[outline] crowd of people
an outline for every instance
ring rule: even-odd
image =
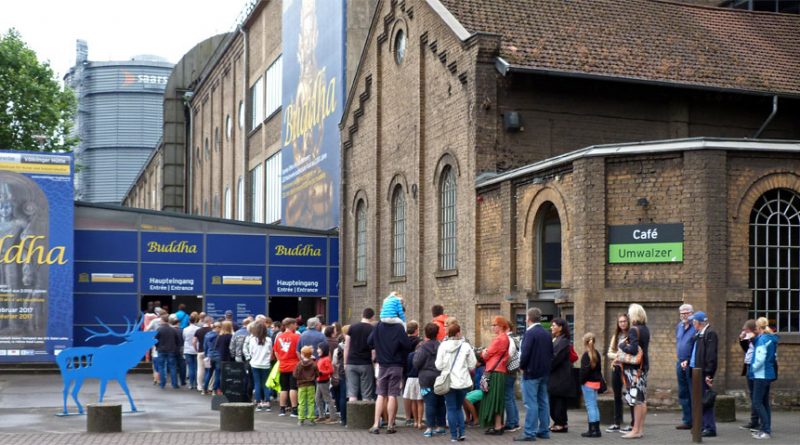
[[[431,307],[431,321],[424,324],[406,320],[403,296],[393,292],[384,301],[376,323],[374,309],[365,307],[360,321],[348,326],[326,325],[322,314],[305,321],[289,317],[278,322],[262,315],[245,319],[239,327],[229,310],[220,321],[201,313],[187,314],[182,306],[171,316],[155,304],[145,317],[144,329],[155,330],[157,343],[153,350],[154,383],[165,389],[167,374],[174,389],[187,386],[204,394],[219,394],[222,363],[243,362],[250,376],[251,395],[258,411],[271,411],[273,401],[278,403],[278,415],[298,417],[298,425],[312,425],[319,422],[347,424],[347,401],[375,400],[375,411],[371,434],[395,434],[399,396],[405,402],[406,426],[419,428],[425,438],[448,434],[452,442],[465,440],[467,426],[481,426],[487,436],[518,432],[513,441],[533,441],[569,431],[567,404],[582,393],[589,426],[580,436],[592,438],[602,437],[597,397],[608,390],[595,334],[587,331],[582,338],[582,356],[575,351],[568,322],[558,317],[549,322],[549,333],[538,307],[526,311],[526,328],[521,338],[513,334],[510,321],[499,315],[491,320],[492,339],[486,348],[473,347],[466,338],[458,320],[445,314],[441,304]],[[605,359],[611,363],[611,389],[614,400],[614,423],[604,430],[608,433],[622,433],[624,439],[644,438],[647,404],[650,334],[644,307],[631,303],[627,312],[618,314]],[[705,313],[686,304],[680,306],[675,336],[677,354],[676,371],[682,418],[679,430],[691,430],[691,368],[701,369],[703,377],[703,437],[717,436],[713,401],[719,339]],[[744,353],[742,376],[746,376],[752,408],[750,421],[741,428],[750,431],[755,439],[771,438],[770,384],[777,378],[777,338],[765,317],[746,322],[738,339]],[[515,387],[518,376],[526,414],[521,426],[515,398]],[[623,424],[623,406],[630,407],[630,425]]]

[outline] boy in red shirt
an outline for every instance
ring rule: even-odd
[[[285,416],[287,408],[289,407],[288,402],[291,402],[291,417],[297,417],[298,395],[298,386],[293,373],[300,359],[297,347],[300,337],[295,331],[298,322],[293,318],[285,318],[282,323],[286,330],[279,334],[275,339],[273,350],[275,355],[279,362],[280,383],[281,389],[279,401],[280,403],[280,409],[279,416]]]
[[[319,375],[317,379],[316,396],[315,400],[319,415],[317,422],[321,422],[325,420],[326,405],[329,413],[330,420],[333,421],[335,413],[335,409],[331,395],[330,386],[330,378],[334,371],[329,353],[329,347],[327,342],[320,342],[317,349],[317,353],[318,357],[317,364]]]

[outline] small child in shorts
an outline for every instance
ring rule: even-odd
[[[393,291],[384,299],[380,314],[380,321],[384,323],[397,324],[403,324],[404,328],[406,320],[403,304],[403,297],[395,291]]]

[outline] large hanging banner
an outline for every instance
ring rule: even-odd
[[[340,143],[338,124],[342,113],[345,83],[344,68],[344,0],[284,0],[282,26],[283,59],[282,96],[283,123],[282,132],[282,223],[291,226],[321,229],[328,229],[338,226],[339,207]]]
[[[52,361],[60,351],[72,345],[73,311],[73,207],[72,156],[67,154],[52,154],[16,151],[12,152],[0,152],[0,362]]]

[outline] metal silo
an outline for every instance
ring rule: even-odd
[[[75,90],[78,97],[78,109],[75,130],[80,142],[75,151],[78,168],[76,175],[76,197],[84,201],[103,203],[120,203],[161,136],[162,131],[163,93],[173,65],[158,57],[152,56],[137,56],[128,61],[97,62],[88,60],[86,43],[78,40],[76,64],[65,77],[65,82]]]

